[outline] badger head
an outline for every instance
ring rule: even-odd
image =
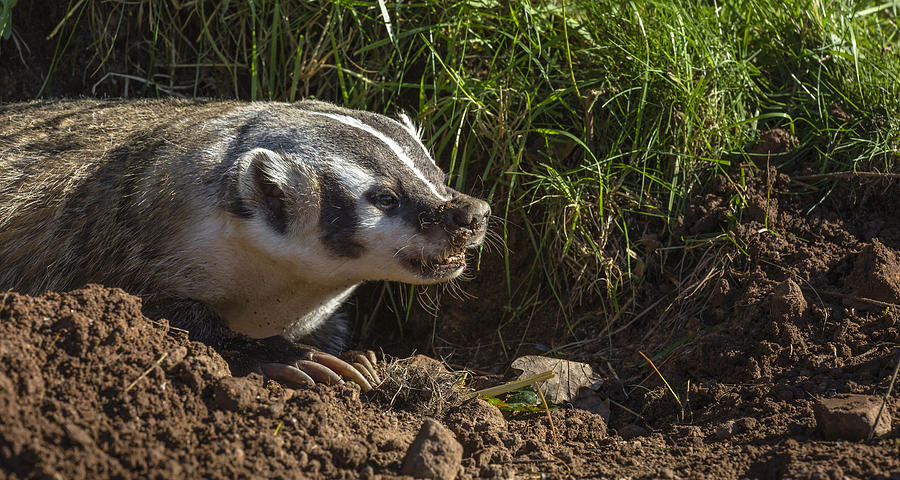
[[[255,245],[276,262],[310,282],[351,284],[369,280],[388,280],[416,284],[433,284],[453,279],[465,271],[466,251],[482,244],[491,208],[487,203],[447,187],[446,177],[423,145],[409,119],[403,115],[397,120],[371,113],[345,109],[321,102],[301,102],[284,111],[268,112],[238,161],[238,206],[232,209],[246,219]]]

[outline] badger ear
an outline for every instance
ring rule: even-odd
[[[266,219],[270,226],[281,234],[302,231],[315,224],[318,214],[318,192],[316,178],[308,168],[289,155],[262,148],[255,148],[242,155],[239,160],[239,172],[238,188],[240,197],[254,215],[259,215]]]

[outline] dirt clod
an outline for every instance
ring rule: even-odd
[[[252,406],[256,401],[259,388],[256,383],[251,382],[244,378],[225,377],[219,380],[215,387],[215,397],[218,407],[230,411],[242,411]]]
[[[753,147],[753,154],[763,155],[778,154],[791,151],[797,144],[797,140],[787,131],[780,128],[776,128],[763,133],[758,143]]]
[[[788,279],[780,284],[775,290],[771,298],[771,305],[773,316],[778,320],[787,320],[800,317],[807,311],[808,305],[800,287],[794,280]]]
[[[725,440],[731,437],[736,433],[737,427],[734,421],[729,420],[725,422],[721,423],[715,427],[713,434],[713,438],[717,440]]]
[[[853,270],[847,277],[845,281],[845,287],[855,296],[892,304],[900,304],[900,257],[897,252],[885,245],[877,239],[873,239],[871,243],[865,245],[855,260]],[[864,309],[883,310],[884,306],[868,302],[851,299],[847,302],[857,308]]]
[[[719,307],[723,305],[728,301],[731,290],[731,286],[729,282],[726,278],[721,278],[716,283],[710,295],[709,304],[715,307]]]
[[[831,104],[828,110],[829,115],[836,120],[843,121],[852,119],[852,116],[845,112],[841,104],[837,102]]]
[[[630,440],[639,437],[647,435],[648,432],[646,428],[633,424],[626,424],[616,430],[619,436],[626,440]]]
[[[813,406],[818,429],[826,439],[833,440],[841,439],[848,440],[862,440],[867,438],[874,425],[874,437],[879,437],[891,432],[891,417],[886,408],[876,426],[875,422],[882,400],[875,396],[852,394],[843,394],[829,398],[820,399]]]
[[[419,478],[425,478],[453,480],[459,472],[463,453],[462,445],[457,441],[452,432],[435,420],[428,417],[424,422],[419,432],[410,446],[406,453],[401,471],[404,474]]]

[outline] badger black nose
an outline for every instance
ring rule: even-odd
[[[461,196],[453,200],[451,207],[444,211],[444,222],[445,228],[449,231],[454,231],[465,228],[475,231],[486,228],[486,220],[491,211],[490,207],[486,202],[472,197],[465,196]]]

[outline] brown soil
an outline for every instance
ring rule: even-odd
[[[601,392],[613,402],[608,426],[601,415],[570,407],[552,411],[553,429],[544,414],[506,415],[482,401],[425,402],[427,395],[399,401],[390,389],[362,395],[355,386],[322,386],[294,391],[253,375],[233,377],[222,355],[159,322],[142,317],[139,300],[118,290],[95,286],[64,294],[50,293],[37,299],[8,292],[0,302],[0,478],[189,477],[391,478],[401,475],[406,452],[426,418],[436,417],[462,445],[461,478],[514,476],[676,478],[900,478],[900,442],[896,420],[888,434],[869,442],[827,439],[815,427],[815,399],[845,393],[883,395],[900,352],[897,304],[900,299],[900,218],[882,213],[900,211],[897,185],[874,182],[837,185],[834,193],[808,214],[818,195],[795,195],[803,188],[773,169],[751,178],[745,192],[723,181],[684,224],[684,231],[716,231],[733,221],[732,238],[743,250],[715,275],[699,315],[662,328],[653,321],[640,323],[625,331],[631,346],[582,356],[604,369],[609,361],[620,379],[609,377]],[[657,352],[687,333],[694,337],[656,362],[684,405],[681,409],[653,372],[634,358],[637,351]],[[417,360],[406,374],[426,390],[433,366]],[[735,214],[720,200],[741,193],[747,206]],[[886,407],[895,420],[900,414],[896,399]],[[662,287],[647,281],[642,291],[661,292]]]
[[[0,324],[0,478],[158,478],[231,477],[348,478],[398,475],[405,452],[428,413],[386,408],[377,393],[362,396],[356,386],[323,386],[298,390],[288,389],[255,375],[233,378],[224,359],[210,348],[141,315],[139,300],[119,290],[95,286],[61,295],[52,292],[38,299],[11,293],[2,296]],[[481,401],[470,401],[446,410],[441,416],[465,449],[464,476],[513,472],[510,462],[523,456],[538,466],[546,462],[564,465],[557,457],[565,454],[571,467],[575,449],[596,448],[605,437],[605,424],[600,417],[581,410],[559,410],[552,413],[563,447],[555,448],[546,417],[507,421],[497,409]]]

